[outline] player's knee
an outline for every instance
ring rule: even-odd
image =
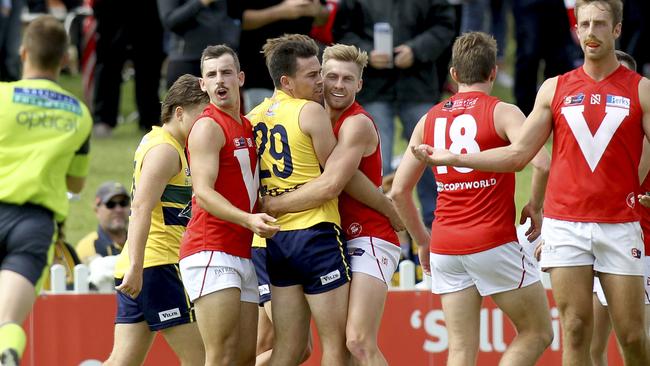
[[[346,346],[350,353],[356,358],[360,360],[364,360],[371,354],[376,351],[376,345],[373,340],[369,337],[359,332],[349,331],[347,333]]]
[[[554,338],[554,333],[551,325],[549,321],[549,323],[543,326],[536,330],[535,339],[537,339],[543,349],[545,349],[550,346]]]
[[[589,336],[588,332],[588,328],[586,320],[580,317],[576,316],[567,316],[567,319],[564,320],[562,325],[564,333],[563,334],[565,341],[566,346],[574,348],[584,347]]]
[[[634,327],[636,328],[625,332],[622,332],[617,336],[619,343],[624,350],[629,350],[631,351],[644,349],[646,345],[646,335],[644,327]]]

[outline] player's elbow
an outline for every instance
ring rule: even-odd
[[[81,177],[76,177],[68,175],[66,177],[66,182],[67,190],[72,193],[76,194],[81,193],[82,190],[85,184],[85,178]]]
[[[327,201],[337,198],[341,193],[343,190],[344,186],[335,182],[326,182],[323,187],[322,190],[322,194],[323,198]]]
[[[197,188],[199,187],[194,187],[194,197],[197,205],[202,209],[207,210],[208,208],[208,203],[209,191],[205,189]]]
[[[393,185],[390,191],[390,196],[392,200],[396,203],[401,203],[405,202],[410,196],[413,189],[409,190],[402,186],[398,185]]]

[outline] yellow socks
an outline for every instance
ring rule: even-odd
[[[0,327],[0,353],[4,351],[9,348],[15,350],[19,357],[22,357],[26,344],[26,335],[22,327],[15,323],[6,323]]]

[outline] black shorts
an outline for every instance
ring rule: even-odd
[[[117,305],[116,324],[131,324],[146,321],[151,331],[156,331],[183,324],[195,322],[194,310],[183,286],[178,265],[172,264],[144,268],[142,289],[139,295],[134,299],[120,292],[117,292]],[[115,285],[118,286],[122,283],[122,279],[115,279]]]
[[[302,285],[305,294],[317,294],[326,292],[339,287],[350,281],[351,277],[346,243],[341,230],[336,224],[324,222],[305,229],[278,232],[271,238],[267,240],[267,269],[272,286],[285,287],[295,285]]]
[[[0,203],[0,269],[15,272],[27,278],[39,291],[41,283],[39,282],[51,261],[53,253],[53,244],[56,238],[57,232],[52,212],[40,206],[28,204],[18,205]]]
[[[271,301],[270,282],[266,264],[267,256],[265,247],[252,247],[252,259],[255,269],[257,277],[259,294],[259,306],[263,306],[265,302]]]

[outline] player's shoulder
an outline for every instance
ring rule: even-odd
[[[346,117],[341,123],[341,130],[353,130],[358,131],[362,133],[370,133],[375,131],[374,123],[370,117],[363,113],[360,112]]]

